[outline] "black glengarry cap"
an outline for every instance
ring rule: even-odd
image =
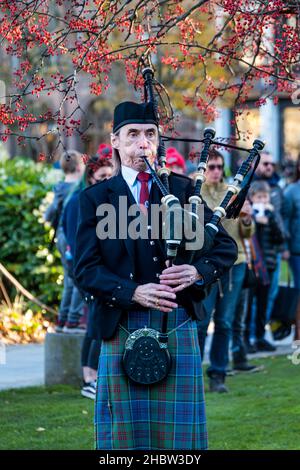
[[[114,112],[113,133],[117,132],[121,127],[127,124],[133,123],[140,124],[144,124],[146,123],[158,125],[155,115],[152,103],[137,103],[127,101],[129,102],[123,102],[116,106]]]

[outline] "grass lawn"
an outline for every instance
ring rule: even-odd
[[[210,449],[300,449],[300,402],[299,398],[300,366],[294,365],[284,356],[254,361],[265,366],[265,370],[259,373],[229,377],[227,382],[231,393],[223,395],[206,393]],[[0,449],[93,449],[93,401],[81,397],[77,389],[65,386],[57,386],[49,388],[39,387],[0,392],[0,420],[1,426]]]

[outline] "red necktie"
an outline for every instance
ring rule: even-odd
[[[144,209],[148,209],[149,201],[149,193],[148,182],[151,176],[149,173],[143,172],[139,172],[137,176],[137,178],[141,183],[141,187],[139,199],[139,203]]]

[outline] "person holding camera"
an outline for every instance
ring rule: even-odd
[[[267,319],[266,314],[267,310],[268,298],[270,288],[277,263],[277,247],[284,242],[284,234],[273,205],[270,202],[270,186],[265,181],[256,181],[251,186],[249,192],[249,197],[252,204],[253,215],[256,227],[256,232],[251,241],[251,248],[255,273],[257,278],[257,282],[255,286],[249,290],[248,306],[246,320],[246,327],[245,336],[246,344],[250,346],[250,334],[252,315],[252,306],[253,300],[256,296],[256,306],[255,330],[256,342],[253,349],[249,347],[249,352],[262,351],[273,351],[277,349],[264,338]]]
[[[283,218],[283,213],[285,209],[285,203],[283,195],[283,190],[280,184],[280,177],[276,170],[276,164],[273,155],[265,150],[261,154],[260,161],[254,176],[253,181],[265,182],[269,185],[270,191],[270,202],[274,208],[276,215],[277,221],[281,229],[286,236]],[[266,316],[266,320],[269,321],[275,300],[277,296],[279,288],[279,283],[281,260],[285,249],[284,244],[276,245],[277,258],[276,256],[276,267],[272,276],[272,282],[269,289],[267,308]]]

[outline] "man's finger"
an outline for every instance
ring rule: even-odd
[[[161,281],[164,285],[169,286],[177,286],[177,285],[182,283],[183,282],[182,279],[169,279],[171,280],[166,279]]]
[[[185,265],[174,265],[170,267],[163,270],[162,273],[162,274],[166,274],[179,272],[186,269],[188,265],[184,264]]]
[[[165,289],[163,288],[165,287],[160,284],[153,284],[153,290],[154,294],[157,290],[161,291],[159,290],[169,290],[167,291],[171,292],[173,291],[172,288],[167,287],[167,289]]]
[[[173,309],[178,307],[178,304],[162,299],[161,298],[158,304],[155,304],[155,308],[158,309],[160,309],[160,307],[164,307],[171,308]]]
[[[172,292],[166,291],[167,290],[162,291],[158,291],[154,294],[156,297],[163,298],[176,299],[176,293],[175,295],[172,288]]]
[[[159,276],[159,279],[176,279],[185,277],[189,276],[189,272],[187,270],[183,269],[183,270],[172,273],[167,274],[163,273]]]
[[[173,308],[163,307],[156,309],[162,312],[169,313],[173,311]]]
[[[181,284],[173,289],[175,293],[176,292],[181,291],[187,287],[188,287],[188,284],[186,283],[182,283],[184,284]]]

